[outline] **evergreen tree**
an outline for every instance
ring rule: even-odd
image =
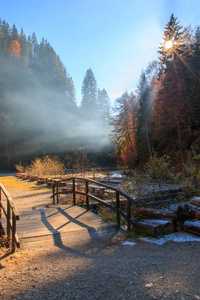
[[[2,21],[1,25],[0,42],[0,50],[4,52],[4,54],[6,53],[7,49],[8,46],[11,40],[11,35],[10,37],[11,32],[9,24],[4,21],[6,20]]]
[[[86,71],[86,74],[83,81],[82,88],[81,92],[82,92],[81,111],[82,112],[84,116],[86,116],[90,118],[96,118],[94,117],[98,114],[97,95],[97,83],[91,68]]]
[[[137,121],[136,142],[137,147],[138,159],[142,159],[145,160],[151,155],[150,136],[150,108],[151,110],[150,103],[150,90],[145,73],[143,72],[142,72],[139,85],[138,88],[138,94],[137,98],[138,100]]]
[[[32,51],[34,59],[35,58],[37,58],[38,54],[38,49],[39,47],[37,42],[37,38],[35,32],[33,32],[31,39],[32,47]]]
[[[18,36],[18,31],[15,25],[14,23],[11,31],[11,39],[14,40],[18,41],[19,35]]]
[[[198,26],[195,31],[194,37],[193,40],[192,49],[189,58],[190,69],[193,71],[188,74],[187,83],[187,91],[191,106],[191,121],[193,133],[193,137],[194,141],[199,139],[200,133],[200,121],[199,117],[200,113],[200,27]]]
[[[103,121],[109,123],[110,119],[110,100],[108,96],[107,92],[104,88],[103,90],[98,89],[98,98],[97,102],[99,107],[99,112],[100,110],[101,117]]]
[[[78,110],[75,101],[75,90],[72,78],[68,74],[59,57],[49,43],[44,38],[38,45],[35,33],[27,39],[22,28],[19,35],[15,23],[11,30],[8,23],[0,20],[0,125],[0,163],[7,167],[11,164],[13,165],[18,159],[27,158],[24,154],[36,156],[33,149],[39,153],[46,151],[61,151],[66,143],[74,145],[74,140],[72,143],[71,130],[69,124],[73,126],[77,123],[76,114]],[[54,137],[60,137],[63,142],[55,145]],[[47,136],[50,141],[45,141]]]
[[[178,57],[182,56],[187,49],[187,41],[186,43],[187,38],[186,31],[183,27],[172,14],[168,23],[166,24],[164,33],[163,42],[159,48],[160,49],[158,52],[160,55],[159,59],[162,66],[162,67],[166,67],[167,64],[172,61]]]
[[[154,131],[153,135],[154,139],[154,148],[158,151],[173,155],[178,151],[181,152],[188,147],[191,141],[191,107],[190,94],[188,88],[188,82],[192,80],[193,71],[191,69],[189,64],[190,48],[191,48],[188,43],[189,39],[188,34],[186,31],[172,14],[165,28],[164,35],[164,40],[160,48],[160,58],[161,70],[158,82],[157,83],[157,91],[154,104]]]
[[[27,69],[29,62],[29,45],[23,30],[23,28],[21,28],[21,31],[19,37],[19,41],[21,48],[21,57],[24,65]]]

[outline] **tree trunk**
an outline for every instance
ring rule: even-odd
[[[145,219],[145,222],[161,226],[163,234],[170,234],[174,232],[175,228],[175,226],[173,222],[167,220],[153,219]]]
[[[200,207],[200,198],[198,197],[196,197],[190,201],[190,204]]]
[[[149,133],[147,124],[147,120],[145,123],[146,131],[147,141],[150,158],[152,155],[150,144]]]
[[[191,221],[187,220],[189,221],[185,221],[183,227],[184,231],[195,234],[200,235],[200,221]]]
[[[148,223],[144,221],[139,220],[135,220],[133,224],[132,223],[132,228],[135,232],[139,233],[146,234],[149,236],[157,238],[162,236],[162,227],[156,224],[150,223]]]
[[[195,219],[199,219],[200,221],[200,207],[189,204],[185,204],[183,207],[182,211],[183,215],[185,215],[189,217],[190,218]]]
[[[147,208],[139,207],[141,208],[136,208],[133,212],[133,216],[137,218],[137,217],[142,218],[157,219],[173,221],[171,222],[176,223],[177,219],[176,213],[174,213],[170,211],[166,211],[155,209]]]

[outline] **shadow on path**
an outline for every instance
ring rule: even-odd
[[[48,216],[45,215],[45,210],[43,209],[39,209],[39,211],[41,215],[41,221],[52,234],[55,246],[63,250],[83,256],[83,253],[73,248],[71,248],[63,244],[62,237],[62,233],[57,230],[59,230],[68,224],[72,223],[81,227],[79,231],[83,230],[81,229],[86,229],[89,235],[91,240],[99,238],[106,237],[110,239],[116,234],[117,230],[117,226],[113,224],[106,225],[96,229],[95,228],[84,223],[78,220],[78,218],[79,218],[87,213],[87,211],[82,212],[82,213],[75,217],[73,217],[66,211],[72,207],[73,206],[70,206],[64,209],[60,207],[56,207],[57,211]],[[61,214],[66,217],[67,220],[68,221],[57,228],[53,227],[50,222],[49,219],[51,216],[55,216],[57,213],[59,219],[59,214]],[[76,231],[71,231],[71,234],[74,234],[74,239],[76,239]],[[85,257],[91,258],[91,255],[84,254]],[[64,235],[67,232],[63,232]],[[84,232],[83,235],[85,234]]]

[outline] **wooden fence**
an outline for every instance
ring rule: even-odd
[[[5,223],[7,224],[3,225],[6,226],[6,233],[8,237],[9,240],[11,240],[11,248],[12,252],[15,252],[16,246],[19,248],[20,246],[19,239],[16,230],[16,221],[19,220],[19,214],[14,205],[11,197],[3,185],[0,182],[0,224],[2,227],[4,231],[5,231],[3,227],[2,220],[3,220],[2,215],[3,212],[5,216]],[[3,199],[3,194],[5,197],[5,199]]]
[[[134,221],[131,216],[131,209],[133,204],[136,208],[138,206],[138,202],[134,199],[122,191],[118,189],[108,185],[91,179],[75,177],[71,177],[66,179],[58,179],[52,184],[53,189],[52,196],[54,205],[59,203],[59,194],[65,194],[72,193],[73,197],[73,204],[76,205],[77,203],[76,198],[76,194],[85,196],[85,201],[87,212],[90,207],[90,201],[91,199],[96,201],[102,205],[106,206],[106,207],[110,208],[116,212],[116,221],[118,226],[120,227],[120,220],[122,216],[127,222],[127,228],[129,232],[131,228],[131,224],[134,224]],[[104,200],[90,191],[91,184],[95,185],[99,187],[99,189],[104,188],[115,193],[115,200],[109,201]],[[71,187],[67,190],[63,191],[60,187],[62,183],[66,181],[67,182],[71,181]],[[123,198],[123,209],[122,207],[120,197],[121,195]],[[78,185],[82,187],[82,191],[76,189]]]

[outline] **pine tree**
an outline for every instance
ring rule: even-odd
[[[86,71],[86,74],[83,81],[82,88],[81,92],[82,92],[81,111],[83,114],[84,115],[90,118],[94,119],[98,113],[97,96],[97,83],[91,68]]]
[[[4,55],[7,50],[7,48],[11,41],[11,30],[9,24],[4,21],[6,20],[2,21],[1,25],[0,42],[0,50],[4,51]]]
[[[137,121],[136,142],[137,147],[138,159],[146,160],[151,154],[150,135],[150,109],[151,111],[150,102],[150,88],[148,84],[146,76],[144,72],[142,72],[139,85],[138,88],[138,95],[137,99],[138,99]]]
[[[200,113],[200,26],[198,26],[195,31],[195,33],[193,39],[192,47],[189,59],[190,66],[192,70],[189,75],[188,73],[187,87],[187,91],[191,106],[191,120],[193,132],[193,136],[194,140],[195,140],[199,139],[200,133],[200,121],[199,117]]]
[[[11,39],[14,40],[18,41],[19,36],[18,31],[14,23],[11,31]]]
[[[21,28],[21,31],[19,37],[19,41],[21,48],[21,57],[25,67],[28,67],[29,59],[29,45],[23,30],[23,28]]]
[[[169,154],[174,155],[177,151],[181,152],[188,147],[191,141],[191,102],[188,87],[188,83],[191,81],[194,74],[190,66],[190,50],[191,46],[189,44],[190,38],[188,33],[172,14],[165,28],[164,35],[164,40],[158,52],[160,53],[160,60],[161,70],[159,75],[159,79],[157,83],[157,93],[155,98],[154,109],[155,122],[154,127],[154,145],[156,150]]]
[[[104,122],[109,123],[110,119],[110,100],[108,96],[107,92],[104,88],[103,90],[98,89],[98,100],[97,100],[101,117]]]
[[[36,58],[37,58],[38,54],[38,50],[39,46],[37,42],[37,38],[35,32],[33,32],[31,39],[32,45],[32,49],[33,57]]]
[[[154,144],[157,151],[173,156],[178,152],[182,153],[186,149],[188,148],[191,141],[191,116],[190,103],[188,97],[186,93],[186,82],[183,75],[185,71],[185,68],[181,61],[177,61],[176,64],[171,64],[171,65],[160,79],[158,83],[157,90],[158,88],[157,94],[155,98],[154,109],[154,119],[155,123],[154,128]]]
[[[160,50],[157,52],[160,54],[159,61],[160,59],[160,63],[164,68],[169,63],[178,57],[182,56],[187,49],[187,44],[186,42],[187,38],[186,31],[180,23],[181,22],[177,22],[177,18],[175,18],[173,14],[172,14],[168,23],[166,24],[164,33],[163,42],[159,48]]]

